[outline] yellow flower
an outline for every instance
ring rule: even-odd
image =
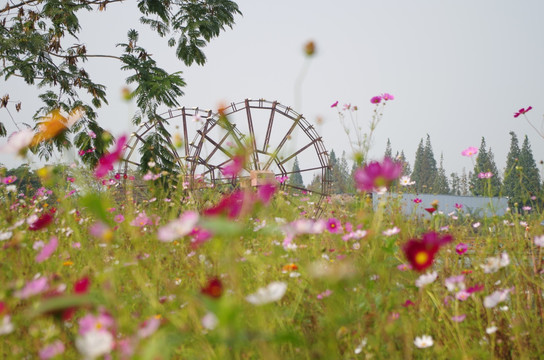
[[[72,266],[74,263],[71,261],[64,261],[63,264],[63,266]]]

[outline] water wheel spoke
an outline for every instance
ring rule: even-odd
[[[256,140],[251,111],[249,104],[249,100],[247,99],[245,100],[246,110],[246,117],[247,115],[249,133],[252,147],[252,158],[255,170],[259,170],[260,169],[257,148]]]
[[[263,152],[267,152],[267,147],[268,149],[271,134],[274,120],[274,116],[276,111],[277,102],[275,101],[272,106],[268,123],[267,130],[264,141],[262,150]]]
[[[298,150],[294,153],[288,157],[279,162],[281,164],[283,164],[287,162],[291,159],[298,155],[305,150],[316,143],[317,141],[321,141],[321,138],[317,138],[319,139],[314,139],[314,140]]]
[[[302,117],[302,115],[301,114],[298,118],[293,121],[293,123],[288,131],[284,136],[277,147],[274,151],[269,159],[263,168],[263,170],[268,170],[268,169],[272,162],[278,155],[285,143],[290,137],[293,131],[296,127]]]

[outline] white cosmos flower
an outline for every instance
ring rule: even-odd
[[[485,297],[484,300],[484,307],[488,308],[492,308],[496,306],[497,304],[506,300],[510,291],[511,290],[508,289],[504,290],[499,290],[494,292],[490,295]]]
[[[217,326],[219,321],[215,314],[211,312],[208,312],[207,314],[202,317],[201,322],[202,326],[206,329],[209,330],[213,330]]]
[[[437,277],[437,272],[435,271],[433,272],[421,275],[417,280],[416,278],[415,285],[419,288],[421,288],[428,284],[429,284],[435,281]]]
[[[198,213],[191,211],[185,211],[179,218],[172,221],[158,229],[157,237],[160,241],[167,242],[171,242],[190,233],[196,225],[199,219]]]
[[[77,337],[75,343],[76,347],[83,357],[84,359],[89,360],[95,359],[103,355],[110,353],[113,348],[114,344],[114,340],[112,335],[109,331],[91,330],[84,334]]]
[[[491,334],[495,333],[498,329],[496,326],[493,326],[486,328],[486,332],[487,334]]]
[[[367,337],[363,338],[361,342],[355,350],[354,349],[355,354],[357,354],[361,353],[363,349],[367,344]]]
[[[5,232],[1,232],[0,235],[0,241],[3,241],[8,240],[12,237],[13,233],[11,231],[7,231]]]
[[[267,287],[258,289],[257,292],[247,296],[246,299],[249,302],[255,305],[262,305],[268,303],[277,301],[281,299],[284,295],[286,291],[287,287],[287,283],[281,282],[276,281],[269,284]]]
[[[414,343],[416,347],[421,348],[425,348],[433,346],[434,343],[432,337],[428,335],[423,335],[420,337],[416,337]]]
[[[31,143],[34,136],[34,132],[31,128],[27,128],[20,131],[14,133],[9,136],[7,144],[0,146],[0,152],[7,153],[19,154],[22,150],[28,147]]]
[[[497,271],[501,268],[506,266],[510,264],[510,262],[509,255],[505,252],[503,253],[502,253],[500,257],[491,257],[486,259],[486,263],[485,264],[481,264],[480,267],[484,269],[484,273],[493,273]]]
[[[4,335],[13,332],[14,328],[13,324],[11,322],[11,318],[9,315],[5,315],[7,316],[4,316],[0,325],[0,335]]]
[[[408,176],[402,176],[399,181],[399,184],[402,186],[410,186],[415,184],[415,181],[411,181],[411,178]]]
[[[383,235],[387,236],[391,236],[399,233],[400,231],[400,229],[396,226],[390,229],[387,229],[382,232]]]
[[[536,245],[540,247],[544,247],[544,235],[540,235],[542,236],[535,236],[534,241],[535,245]]]

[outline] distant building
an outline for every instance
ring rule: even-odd
[[[391,197],[395,199],[400,197],[401,205],[404,213],[410,216],[415,210],[419,214],[428,214],[425,208],[429,208],[434,200],[438,201],[438,211],[447,214],[457,210],[455,204],[461,205],[464,212],[478,217],[489,217],[495,215],[501,216],[505,214],[508,207],[508,199],[504,197],[500,198],[496,197],[491,198],[487,197],[457,196],[452,195],[412,194],[389,194],[379,195],[373,194],[373,205],[375,209],[379,201],[384,197]],[[421,199],[421,203],[417,204],[413,201],[417,198]]]

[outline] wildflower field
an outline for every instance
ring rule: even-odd
[[[45,167],[38,171],[44,186],[29,193],[17,185],[25,179],[4,176],[0,191],[3,213],[1,220],[0,353],[3,358],[224,359],[340,359],[372,358],[439,359],[538,358],[544,351],[542,336],[542,248],[544,244],[538,209],[520,212],[512,210],[504,217],[473,218],[459,204],[455,213],[441,213],[439,204],[413,204],[435,210],[424,216],[404,216],[395,200],[384,200],[374,209],[370,197],[374,187],[388,185],[400,172],[393,161],[371,162],[354,176],[361,191],[357,196],[331,196],[321,219],[311,219],[300,214],[311,213],[315,194],[284,192],[278,184],[225,192],[205,188],[191,194],[176,185],[176,177],[149,180],[142,189],[131,178],[107,181],[98,192],[87,180],[117,158],[115,149],[90,174],[81,168]],[[121,137],[116,149],[124,145]]]

